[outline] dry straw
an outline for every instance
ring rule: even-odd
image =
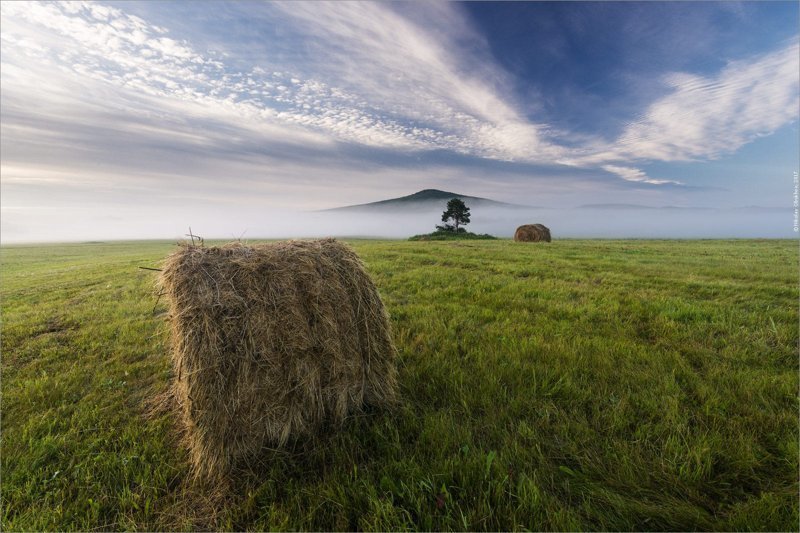
[[[522,225],[517,228],[514,235],[514,240],[520,242],[551,242],[551,237],[550,230],[545,226],[541,224],[533,224],[531,225]]]
[[[281,446],[291,439],[311,436],[324,426],[341,423],[347,415],[368,405],[387,405],[395,399],[397,384],[395,364],[396,354],[385,309],[374,284],[356,254],[347,246],[332,239],[313,241],[291,241],[251,246],[235,243],[219,247],[185,245],[166,259],[159,283],[168,300],[175,377],[172,389],[196,476],[213,480],[228,473],[233,465],[256,455],[266,447]]]

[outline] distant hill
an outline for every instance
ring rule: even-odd
[[[489,199],[434,189],[425,189],[407,196],[368,203],[329,209],[324,211],[344,211],[348,210],[359,211],[366,211],[390,209],[426,209],[434,207],[444,207],[445,203],[453,198],[458,198],[464,201],[468,207],[481,206],[489,206],[511,208],[528,207],[519,205],[501,202]]]

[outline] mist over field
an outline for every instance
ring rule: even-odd
[[[18,211],[4,209],[2,213],[2,243],[143,239],[181,239],[191,226],[194,233],[213,239],[303,238],[324,236],[402,238],[433,231],[435,225],[439,223],[443,207],[354,211],[320,211],[306,212],[245,207],[234,213],[221,209],[178,206],[167,210],[142,208],[118,209],[112,214],[104,209]],[[650,208],[627,206],[605,206],[574,208],[510,208],[472,207],[472,222],[466,227],[473,233],[487,233],[500,237],[512,237],[517,226],[528,223],[543,223],[551,229],[554,239],[565,238],[790,238],[796,235],[792,230],[793,211],[789,208],[750,208],[728,209],[692,208]]]

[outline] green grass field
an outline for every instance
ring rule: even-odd
[[[519,530],[798,530],[798,247],[796,241],[568,241],[529,245],[502,240],[436,242],[352,241],[374,278],[391,314],[399,360],[402,401],[398,409],[352,417],[340,432],[282,450],[266,452],[258,465],[241,474],[222,501],[187,482],[187,456],[173,441],[169,414],[146,418],[147,400],[166,389],[170,374],[163,301],[154,309],[154,273],[136,267],[156,265],[175,245],[166,242],[2,247],[2,530],[230,529],[241,530]]]

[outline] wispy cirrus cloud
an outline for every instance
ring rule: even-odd
[[[444,149],[483,157],[526,160],[557,149],[545,141],[537,126],[522,119],[487,84],[457,72],[452,56],[423,30],[382,4],[291,4],[286,10],[288,19],[299,21],[306,38],[318,41],[328,51],[322,56],[324,64],[338,68],[318,70],[334,83],[313,78],[300,79],[293,73],[258,66],[244,73],[227,67],[223,58],[200,53],[187,42],[166,37],[167,30],[112,7],[83,3],[35,4],[4,5],[4,43],[9,55],[36,57],[80,75],[153,96],[202,106],[205,112],[234,118],[241,127],[254,123],[291,126],[318,132],[332,139],[380,147],[408,149]]]
[[[4,46],[15,59],[26,56],[84,77],[163,99],[166,107],[180,103],[196,114],[200,106],[203,114],[231,118],[238,126],[269,130],[279,126],[318,133],[332,140],[396,149],[442,149],[470,155],[509,160],[526,160],[558,152],[558,148],[545,140],[540,126],[526,122],[487,84],[466,73],[444,45],[411,22],[382,4],[296,4],[283,7],[288,21],[294,21],[307,40],[320,43],[320,62],[314,70],[316,77],[305,77],[268,64],[242,72],[227,66],[223,56],[198,52],[187,42],[166,37],[167,30],[110,6],[79,3],[4,5]],[[451,29],[445,40],[455,41],[460,37]],[[445,10],[446,5],[420,9]],[[14,60],[5,62],[13,70]],[[12,89],[23,84],[10,82]]]
[[[509,98],[508,75],[494,65],[481,37],[475,33],[459,9],[451,4],[427,3],[406,7],[407,14],[396,11],[403,6],[375,3],[318,2],[311,4],[290,2],[279,5],[287,21],[307,37],[311,51],[307,59],[314,64],[314,69],[373,102],[380,102],[382,111],[412,125],[415,129],[438,132],[437,138],[428,138],[428,147],[499,159],[529,161],[551,161],[560,156],[564,149],[551,141],[547,124],[532,122],[520,114]],[[424,27],[415,21],[424,21]]]
[[[645,183],[653,185],[662,185],[666,184],[683,185],[683,183],[675,180],[655,179],[648,176],[644,171],[634,168],[615,165],[603,165],[602,168],[606,171],[616,175],[627,181]]]
[[[716,75],[704,76],[685,73],[675,73],[665,76],[665,83],[672,89],[670,93],[649,105],[643,114],[627,126],[620,137],[610,144],[593,147],[586,156],[577,158],[573,163],[582,165],[616,161],[686,161],[714,159],[733,152],[755,139],[772,133],[784,125],[797,120],[800,97],[798,74],[800,67],[800,45],[795,41],[769,54],[743,60],[732,61]]]

